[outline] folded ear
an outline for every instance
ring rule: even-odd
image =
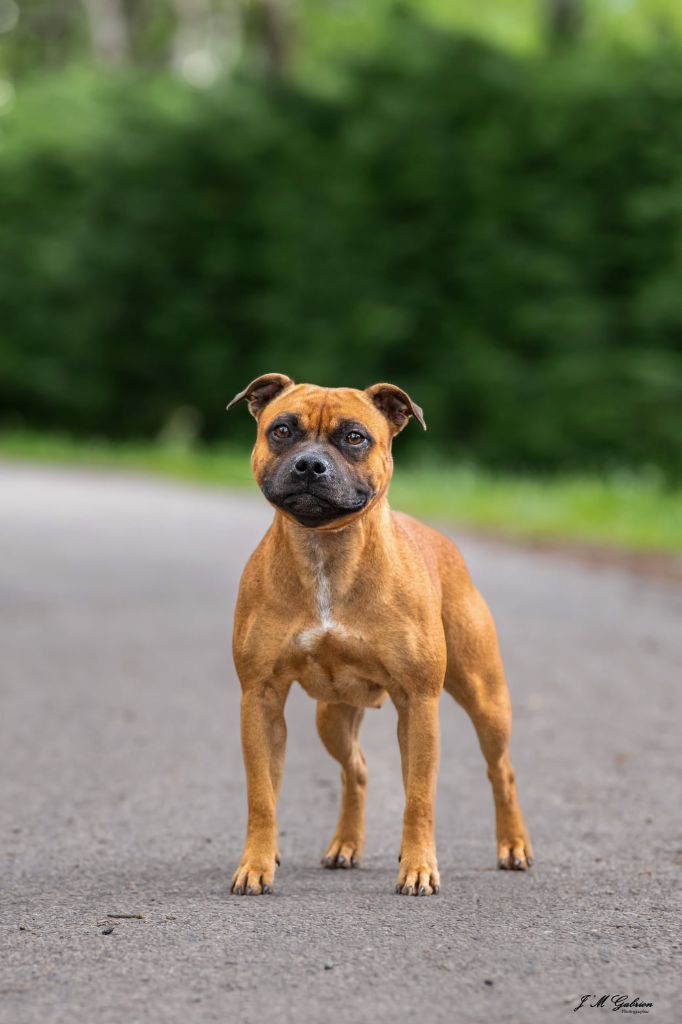
[[[391,426],[393,435],[399,433],[407,423],[410,416],[414,416],[424,430],[427,429],[421,407],[416,404],[405,391],[394,385],[386,383],[380,383],[367,388],[365,392],[377,408],[385,417]]]
[[[261,376],[252,381],[246,388],[237,394],[229,403],[226,408],[228,410],[242,400],[246,400],[251,414],[257,418],[263,408],[285,389],[295,384],[288,376],[276,373],[270,373]]]

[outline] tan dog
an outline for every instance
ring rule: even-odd
[[[523,870],[532,865],[532,849],[516,795],[514,774],[508,755],[511,721],[510,700],[491,614],[471,581],[459,551],[447,538],[408,516],[390,511],[386,495],[392,472],[391,441],[413,415],[425,429],[422,411],[402,389],[381,383],[365,390],[299,385],[281,374],[267,374],[252,382],[227,408],[245,398],[259,426],[251,463],[256,481],[275,509],[275,519],[244,570],[236,608],[233,645],[235,663],[242,687],[241,732],[248,790],[248,825],[244,851],[231,886],[235,894],[271,893],[278,859],[276,805],[282,775],[286,734],[284,704],[295,679],[317,703],[317,726],[324,746],[341,765],[342,795],[338,825],[322,863],[328,868],[357,866],[363,849],[366,764],[357,736],[365,707],[379,707],[388,694],[396,708],[406,802],[396,893],[422,895],[438,893],[440,884],[434,838],[434,802],[439,751],[439,700],[443,686],[465,709],[472,719],[487,766],[495,803],[498,867]]]

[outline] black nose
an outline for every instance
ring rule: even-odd
[[[309,454],[303,454],[294,462],[294,472],[300,476],[308,476],[318,478],[327,474],[329,470],[329,466],[327,462],[322,460],[319,455]]]

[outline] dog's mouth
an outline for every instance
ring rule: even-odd
[[[275,504],[287,511],[303,525],[311,527],[320,526],[339,518],[358,513],[366,506],[370,498],[370,492],[358,492],[353,501],[339,503],[308,490],[289,493],[276,500]]]

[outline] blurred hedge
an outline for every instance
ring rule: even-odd
[[[126,437],[156,434],[179,405],[201,410],[204,437],[251,436],[246,416],[224,414],[225,401],[252,376],[275,369],[315,383],[365,385],[386,378],[401,384],[425,407],[431,442],[446,454],[500,466],[539,469],[658,464],[671,476],[682,476],[682,53],[517,59],[469,40],[435,34],[412,23],[395,26],[379,61],[347,69],[344,90],[326,97],[251,81],[222,85],[211,93],[185,93],[178,85],[119,79],[87,93],[80,81],[37,89],[0,122],[0,405],[4,422]]]

